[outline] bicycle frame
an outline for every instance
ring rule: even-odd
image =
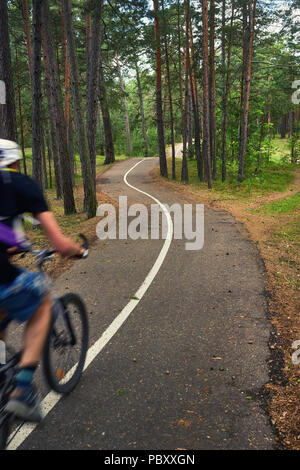
[[[69,314],[61,298],[56,296],[53,299],[52,316],[52,320],[54,323],[54,325],[59,315],[63,317],[66,322],[70,336],[70,342],[66,343],[72,345],[73,347],[76,343],[76,336],[74,333],[72,322],[70,321]],[[53,332],[54,336],[58,338],[56,331],[54,326]]]

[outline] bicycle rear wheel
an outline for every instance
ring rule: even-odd
[[[85,306],[80,297],[75,294],[66,294],[58,300],[62,306],[61,311],[57,316],[53,316],[43,353],[43,369],[46,380],[51,389],[62,394],[68,394],[75,388],[79,381],[83,370],[88,346],[89,335],[88,318]]]
[[[2,416],[0,427],[0,451],[6,449],[7,441],[9,436],[10,426],[10,422],[8,414],[7,416],[3,417]]]

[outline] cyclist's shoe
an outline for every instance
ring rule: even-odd
[[[10,398],[5,408],[6,411],[13,414],[16,417],[22,420],[32,422],[42,422],[43,416],[40,407],[40,399],[33,385],[32,387],[21,389],[19,394]]]

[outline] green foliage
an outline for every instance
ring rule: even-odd
[[[247,179],[264,184],[263,176],[269,160],[283,158],[278,138],[274,141],[280,130],[282,118],[298,108],[291,103],[292,83],[299,74],[300,60],[297,28],[298,20],[292,13],[296,3],[289,0],[287,9],[281,10],[280,2],[266,0],[257,3],[256,28],[249,116],[248,142],[245,166]],[[139,66],[150,157],[158,154],[155,106],[155,50],[152,3],[145,0],[112,0],[104,3],[102,54],[106,88],[111,116],[113,136],[116,154],[126,154],[126,136],[122,98],[115,60],[115,52],[118,53],[124,80],[131,135],[132,156],[144,156],[144,144],[135,67]],[[227,138],[228,179],[236,176],[240,146],[240,98],[242,63],[241,51],[242,39],[242,2],[237,1],[234,24],[231,59],[229,108]],[[23,20],[19,0],[11,0],[9,4],[9,23],[15,90],[19,84],[23,118],[25,147],[31,147],[31,94],[26,45]],[[180,142],[182,122],[180,104],[178,13],[181,36],[181,57],[183,70],[184,24],[183,3],[172,0],[164,0],[164,15],[160,7],[161,33],[163,38],[165,32],[168,42],[176,143]],[[86,95],[86,24],[87,14],[93,11],[94,0],[74,0],[72,4],[73,19],[80,74],[80,80],[83,99]],[[197,2],[191,1],[191,15],[193,26],[196,72],[199,95],[201,99],[202,87],[201,63],[202,59],[202,24],[201,11]],[[220,167],[223,112],[224,78],[225,72],[222,63],[221,48],[216,48],[217,131],[218,153],[218,170]],[[62,43],[62,28],[59,0],[51,3],[51,20],[59,67],[62,96],[64,100],[64,62]],[[299,130],[295,129],[290,139],[290,148],[284,151],[284,158],[290,162],[292,154],[294,162],[298,160],[300,153]],[[222,0],[216,2],[216,41],[221,41],[223,29],[221,18]],[[170,113],[167,97],[165,101],[165,145],[171,145]],[[44,126],[49,128],[49,114],[43,73],[43,94],[42,105]],[[227,15],[224,31],[227,46],[231,31],[229,14]],[[103,153],[103,139],[97,126],[97,153]],[[162,39],[162,69],[165,76],[165,63],[164,44]],[[167,96],[167,84],[163,81],[163,98]],[[189,159],[194,159],[194,145],[189,152]],[[76,135],[74,135],[75,150],[78,151]],[[20,132],[20,119],[17,111],[19,136]],[[281,30],[273,27],[281,23]]]
[[[240,199],[238,200],[248,199],[252,194],[261,195],[273,192],[284,192],[293,181],[295,177],[293,169],[289,163],[274,163],[276,162],[267,163],[259,172],[255,172],[255,167],[249,167],[244,180],[241,184],[236,181],[237,163],[235,161],[228,166],[226,183],[222,183],[219,170],[217,179],[214,183],[214,190],[218,193],[222,199]],[[197,166],[195,160],[189,160],[188,165],[189,177],[191,185],[200,190],[206,188],[206,183],[200,183],[198,179]],[[181,167],[181,162],[176,160],[176,171],[179,176]]]
[[[260,209],[260,212],[262,212],[267,215],[286,214],[294,212],[300,205],[300,193],[298,193],[286,199],[285,199],[267,204]]]

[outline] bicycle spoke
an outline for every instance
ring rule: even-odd
[[[60,313],[55,322],[45,361],[46,369],[46,377],[51,387],[58,391],[65,393],[71,388],[71,384],[73,384],[79,380],[83,367],[87,348],[88,334],[88,330],[87,317],[84,305],[76,295],[72,294],[67,294],[64,298],[65,309]]]

